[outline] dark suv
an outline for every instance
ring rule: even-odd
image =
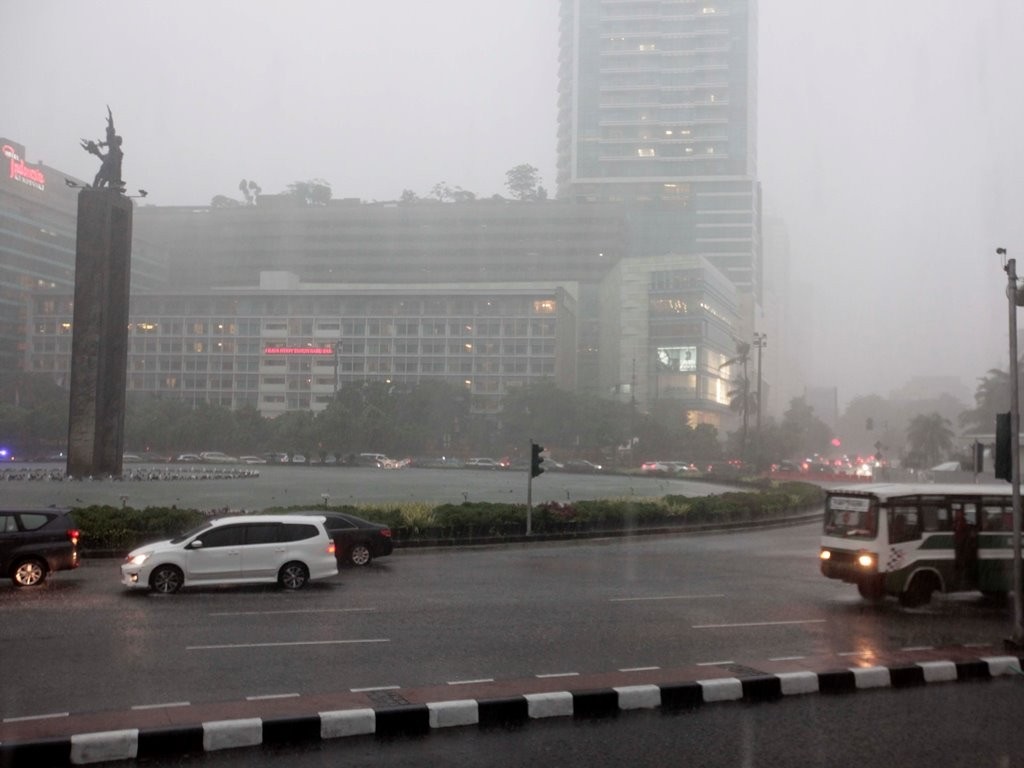
[[[80,565],[77,548],[80,533],[67,509],[48,508],[44,509],[0,509],[0,574],[9,577],[18,588],[40,585],[52,571],[74,569]]]

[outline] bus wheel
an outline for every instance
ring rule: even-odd
[[[858,582],[857,586],[859,594],[865,599],[872,601],[880,601],[885,597],[884,582],[883,577],[875,577]]]
[[[930,601],[932,592],[937,588],[934,576],[926,573],[921,573],[914,576],[904,591],[899,595],[899,601],[902,606],[911,608],[925,605]]]

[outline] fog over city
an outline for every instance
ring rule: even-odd
[[[291,182],[319,178],[330,182],[334,197],[393,201],[407,188],[424,197],[440,181],[481,196],[505,193],[505,171],[524,162],[537,167],[550,194],[555,188],[558,9],[557,0],[394,0],[388,3],[252,0],[241,2],[50,2],[7,0],[1,63],[8,81],[0,133],[25,145],[29,159],[90,180],[97,166],[78,141],[101,136],[109,103],[124,143],[124,177],[130,189],[146,188],[148,205],[207,205],[216,194],[239,198],[239,179],[256,180],[265,193],[283,192]],[[970,394],[989,367],[1007,367],[1006,278],[996,246],[1024,259],[1024,91],[1023,4],[1017,0],[827,0],[761,0],[759,14],[758,162],[766,219],[782,219],[789,235],[789,316],[797,321],[791,343],[807,386],[838,386],[841,404],[859,394],[888,394],[914,376],[955,376]],[[775,252],[769,243],[765,270],[779,270]]]

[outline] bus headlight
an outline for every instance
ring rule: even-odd
[[[831,551],[826,549],[822,549],[819,556],[822,561],[831,559]]]
[[[864,553],[857,556],[857,564],[864,568],[871,568],[875,566],[875,558],[872,554]]]

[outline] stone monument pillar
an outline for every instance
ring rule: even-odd
[[[133,202],[123,194],[123,184],[120,179],[120,137],[114,136],[112,118],[108,118],[108,140],[99,145],[112,147],[107,155],[88,149],[105,159],[95,184],[79,192],[74,297],[67,474],[75,478],[103,475],[118,476],[122,473],[129,308]],[[114,153],[116,139],[116,169],[106,158]]]

